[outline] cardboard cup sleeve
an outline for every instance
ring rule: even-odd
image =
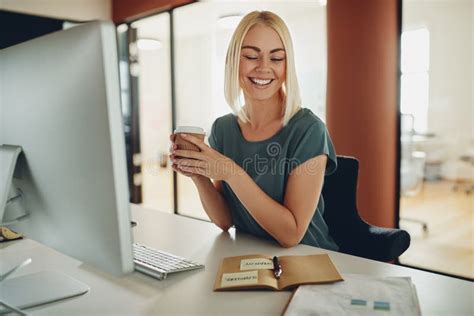
[[[178,149],[183,150],[198,151],[199,153],[200,149],[197,146],[181,137],[181,135],[182,134],[178,133],[176,134],[175,143],[178,147]],[[204,140],[204,134],[187,133],[187,134],[192,135],[201,139],[202,140]]]

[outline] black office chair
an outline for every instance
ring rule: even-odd
[[[383,228],[370,225],[360,218],[356,204],[356,197],[359,166],[358,160],[352,157],[337,156],[338,166],[336,172],[326,177],[322,191],[325,204],[325,209],[324,218],[328,225],[330,234],[334,239],[340,248],[340,252],[375,260],[386,262],[396,260],[401,254],[407,250],[410,244],[410,235],[404,230],[399,229]]]

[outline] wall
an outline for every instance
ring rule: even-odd
[[[397,114],[398,110],[397,99],[397,57],[399,35],[397,28],[398,0],[350,0],[338,1],[327,1],[328,41],[327,123],[338,154],[355,156],[360,162],[359,188],[357,194],[359,211],[366,221],[380,226],[395,227],[397,200]]]
[[[81,21],[99,19],[111,19],[111,0],[76,0],[72,1],[58,0],[1,0],[1,8],[6,10],[28,14],[50,17],[68,20],[74,20]]]
[[[445,162],[443,176],[447,178],[454,178],[459,176],[457,163],[460,156],[467,150],[474,139],[473,128],[474,121],[473,100],[473,66],[474,2],[469,0],[433,1],[411,1],[404,1],[403,12],[403,30],[411,30],[426,27],[430,33],[430,52],[428,130],[436,135],[436,139],[422,149],[427,150],[428,159],[435,160],[440,159]]]
[[[162,11],[167,10],[183,5],[194,2],[193,0],[125,0],[112,0],[112,14],[114,22],[118,23],[139,18],[148,15]]]

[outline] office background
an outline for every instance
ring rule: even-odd
[[[44,33],[62,28],[62,21],[77,22],[95,19],[114,19],[118,28],[122,77],[124,120],[126,127],[131,188],[133,200],[155,209],[206,219],[192,182],[180,175],[175,179],[165,158],[168,148],[168,135],[174,126],[188,123],[201,125],[209,131],[212,121],[229,110],[223,101],[221,83],[225,46],[240,15],[253,9],[269,9],[281,14],[291,29],[296,48],[298,72],[302,87],[304,104],[326,121],[339,154],[356,156],[362,162],[358,194],[359,208],[364,219],[374,224],[391,227],[402,226],[412,234],[412,246],[399,260],[405,264],[473,279],[473,166],[473,84],[474,3],[468,0],[341,1],[267,1],[257,5],[251,2],[210,1],[194,3],[187,1],[98,1],[82,0],[67,2],[49,0],[38,3],[34,1],[3,0],[5,10],[43,17]],[[24,26],[36,18],[16,15],[3,30],[20,35],[37,28]]]

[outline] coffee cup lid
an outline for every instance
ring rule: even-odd
[[[175,129],[174,133],[184,133],[201,134],[205,134],[205,133],[204,129],[200,127],[190,126],[179,126]]]

